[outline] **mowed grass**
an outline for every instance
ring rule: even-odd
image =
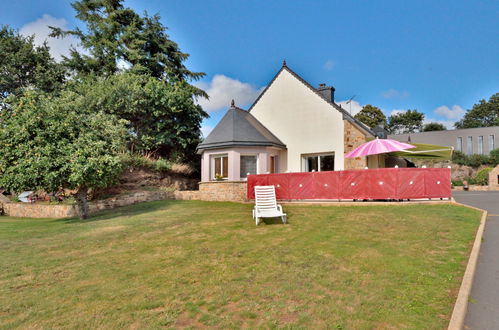
[[[480,212],[459,206],[441,205],[334,207],[286,205],[289,225],[271,221],[256,227],[251,218],[252,204],[189,201],[163,201],[142,204],[105,212],[88,220],[25,219],[0,217],[0,328],[197,328],[201,327],[234,328],[245,327],[284,328],[393,329],[398,328],[443,329],[448,323],[480,217]]]

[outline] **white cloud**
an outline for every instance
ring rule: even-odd
[[[346,101],[335,102],[339,105],[353,116],[355,115],[362,110],[363,106],[358,102],[354,100],[351,100],[347,105],[348,100],[344,100]]]
[[[232,99],[234,99],[236,106],[241,107],[246,106],[252,103],[264,89],[264,87],[258,88],[248,83],[244,83],[238,80],[219,74],[213,77],[212,81],[208,83],[204,82],[200,82],[196,83],[196,86],[206,91],[209,96],[209,100],[199,98],[198,103],[202,106],[205,111],[212,112],[228,108]]]
[[[409,95],[410,94],[406,91],[399,91],[394,89],[390,89],[388,90],[381,93],[381,94],[384,98],[389,99],[404,99],[408,97]]]
[[[441,106],[437,108],[432,112],[436,114],[436,115],[444,117],[450,120],[459,120],[466,112],[464,109],[457,105],[455,105],[450,108],[447,106]]]
[[[328,59],[330,60],[327,60],[324,64],[324,69],[328,71],[330,71],[336,66],[336,62],[332,60]]]
[[[20,34],[26,36],[30,36],[34,35],[34,43],[37,45],[42,45],[46,40],[50,50],[51,55],[57,60],[62,59],[62,55],[69,56],[69,50],[71,46],[78,47],[78,39],[73,36],[68,36],[64,38],[53,38],[48,36],[52,32],[49,26],[58,27],[64,30],[68,29],[67,22],[64,18],[58,19],[46,14],[45,13],[42,17],[21,27]]]
[[[209,125],[204,125],[201,127],[201,131],[203,138],[205,138],[210,134],[214,127]]]
[[[391,109],[390,116],[393,116],[399,114],[404,113],[408,110],[393,109],[392,111]]]
[[[431,118],[428,118],[423,120],[423,125],[425,125],[429,123],[439,123],[443,125],[448,129],[453,129],[454,125],[454,121],[448,121]]]

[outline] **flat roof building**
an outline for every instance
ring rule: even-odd
[[[491,150],[499,148],[499,126],[495,126],[491,127],[487,127],[451,130],[423,132],[416,133],[396,134],[388,135],[388,138],[403,142],[408,142],[434,144],[443,146],[454,147],[454,150],[460,151],[468,155],[475,154],[480,154],[489,155]]]

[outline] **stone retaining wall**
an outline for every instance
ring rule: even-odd
[[[79,217],[79,209],[77,205],[52,204],[34,203],[21,203],[5,202],[0,202],[0,208],[2,208],[5,215],[16,217],[43,218],[58,218]],[[100,201],[89,203],[89,210],[90,214],[103,210],[110,209],[122,206],[130,205],[142,202],[170,199],[172,199],[172,194],[164,191],[142,191]]]
[[[194,200],[217,201],[246,201],[246,193],[247,186],[246,182],[233,181],[203,182],[199,184],[200,190],[184,191],[142,191],[94,202],[89,202],[89,210],[90,214],[103,210],[144,202],[160,200]],[[34,204],[16,202],[18,203],[10,202],[7,198],[0,200],[0,207],[5,215],[16,217],[43,218],[58,218],[79,217],[79,206],[73,205],[33,203]]]
[[[209,201],[246,201],[247,193],[247,183],[244,181],[216,181],[214,182],[203,182],[199,183],[199,199]]]
[[[471,185],[469,185],[469,191],[490,191],[489,186]],[[456,186],[451,189],[458,191],[462,191],[464,190],[463,186]]]

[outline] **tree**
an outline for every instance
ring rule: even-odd
[[[386,126],[386,117],[382,111],[377,107],[368,104],[363,107],[361,111],[354,116],[357,119],[368,126],[368,127],[373,128],[378,125],[382,124]]]
[[[72,48],[70,57],[64,59],[64,64],[79,77],[90,76],[106,77],[97,81],[106,88],[114,88],[118,94],[106,100],[106,112],[115,114],[128,121],[135,137],[130,145],[133,151],[153,151],[170,158],[178,155],[183,160],[196,159],[195,150],[201,136],[200,127],[202,119],[209,116],[193,99],[207,96],[205,92],[190,83],[202,77],[204,73],[190,71],[184,64],[189,55],[181,51],[178,45],[169,38],[159,16],[139,15],[132,9],[124,7],[121,0],[83,0],[72,3],[78,17],[86,26],[85,32],[79,29],[69,31],[53,28],[52,36],[61,37],[69,34],[78,37],[86,53],[81,53]],[[117,102],[121,105],[113,110],[111,99]],[[123,104],[120,98],[130,101],[128,105]]]
[[[459,129],[466,128],[486,127],[495,126],[499,126],[499,93],[494,93],[487,102],[484,99],[480,100],[478,104],[473,105],[472,109],[467,111],[463,119],[455,123],[454,126]]]
[[[164,155],[168,155],[173,158],[179,154],[183,160],[188,161],[192,160],[196,148],[200,141],[199,129],[205,114],[201,107],[195,104],[188,84],[180,81],[173,84],[167,84],[153,77],[129,73],[121,73],[106,77],[97,77],[89,76],[79,82],[69,84],[69,88],[82,97],[86,106],[90,109],[114,115],[125,120],[128,132],[127,141],[130,150],[135,151],[155,150]]]
[[[442,131],[446,130],[446,128],[443,124],[435,122],[432,122],[425,124],[423,128],[423,132],[436,131]]]
[[[417,132],[422,130],[422,123],[424,119],[424,114],[415,110],[406,110],[408,111],[398,113],[393,115],[388,118],[388,131],[393,134],[408,133],[412,133]]]
[[[126,131],[122,122],[114,116],[90,109],[85,103],[85,98],[71,91],[63,91],[60,97],[53,97],[37,91],[28,91],[7,109],[0,112],[0,120],[3,126],[0,132],[0,186],[12,191],[18,192],[29,189],[56,192],[61,189],[76,190],[76,197],[80,206],[82,219],[88,217],[87,193],[90,188],[105,187],[114,182],[122,170],[119,154],[124,148],[124,138]]]
[[[21,35],[16,31],[7,26],[0,26],[0,102],[4,102],[5,98],[10,95],[18,95],[28,88],[42,90],[40,91],[51,92],[60,88],[64,80],[64,76],[65,72],[62,66],[54,61],[49,52],[49,47],[45,44],[41,46],[34,46],[33,37],[25,37]]]

